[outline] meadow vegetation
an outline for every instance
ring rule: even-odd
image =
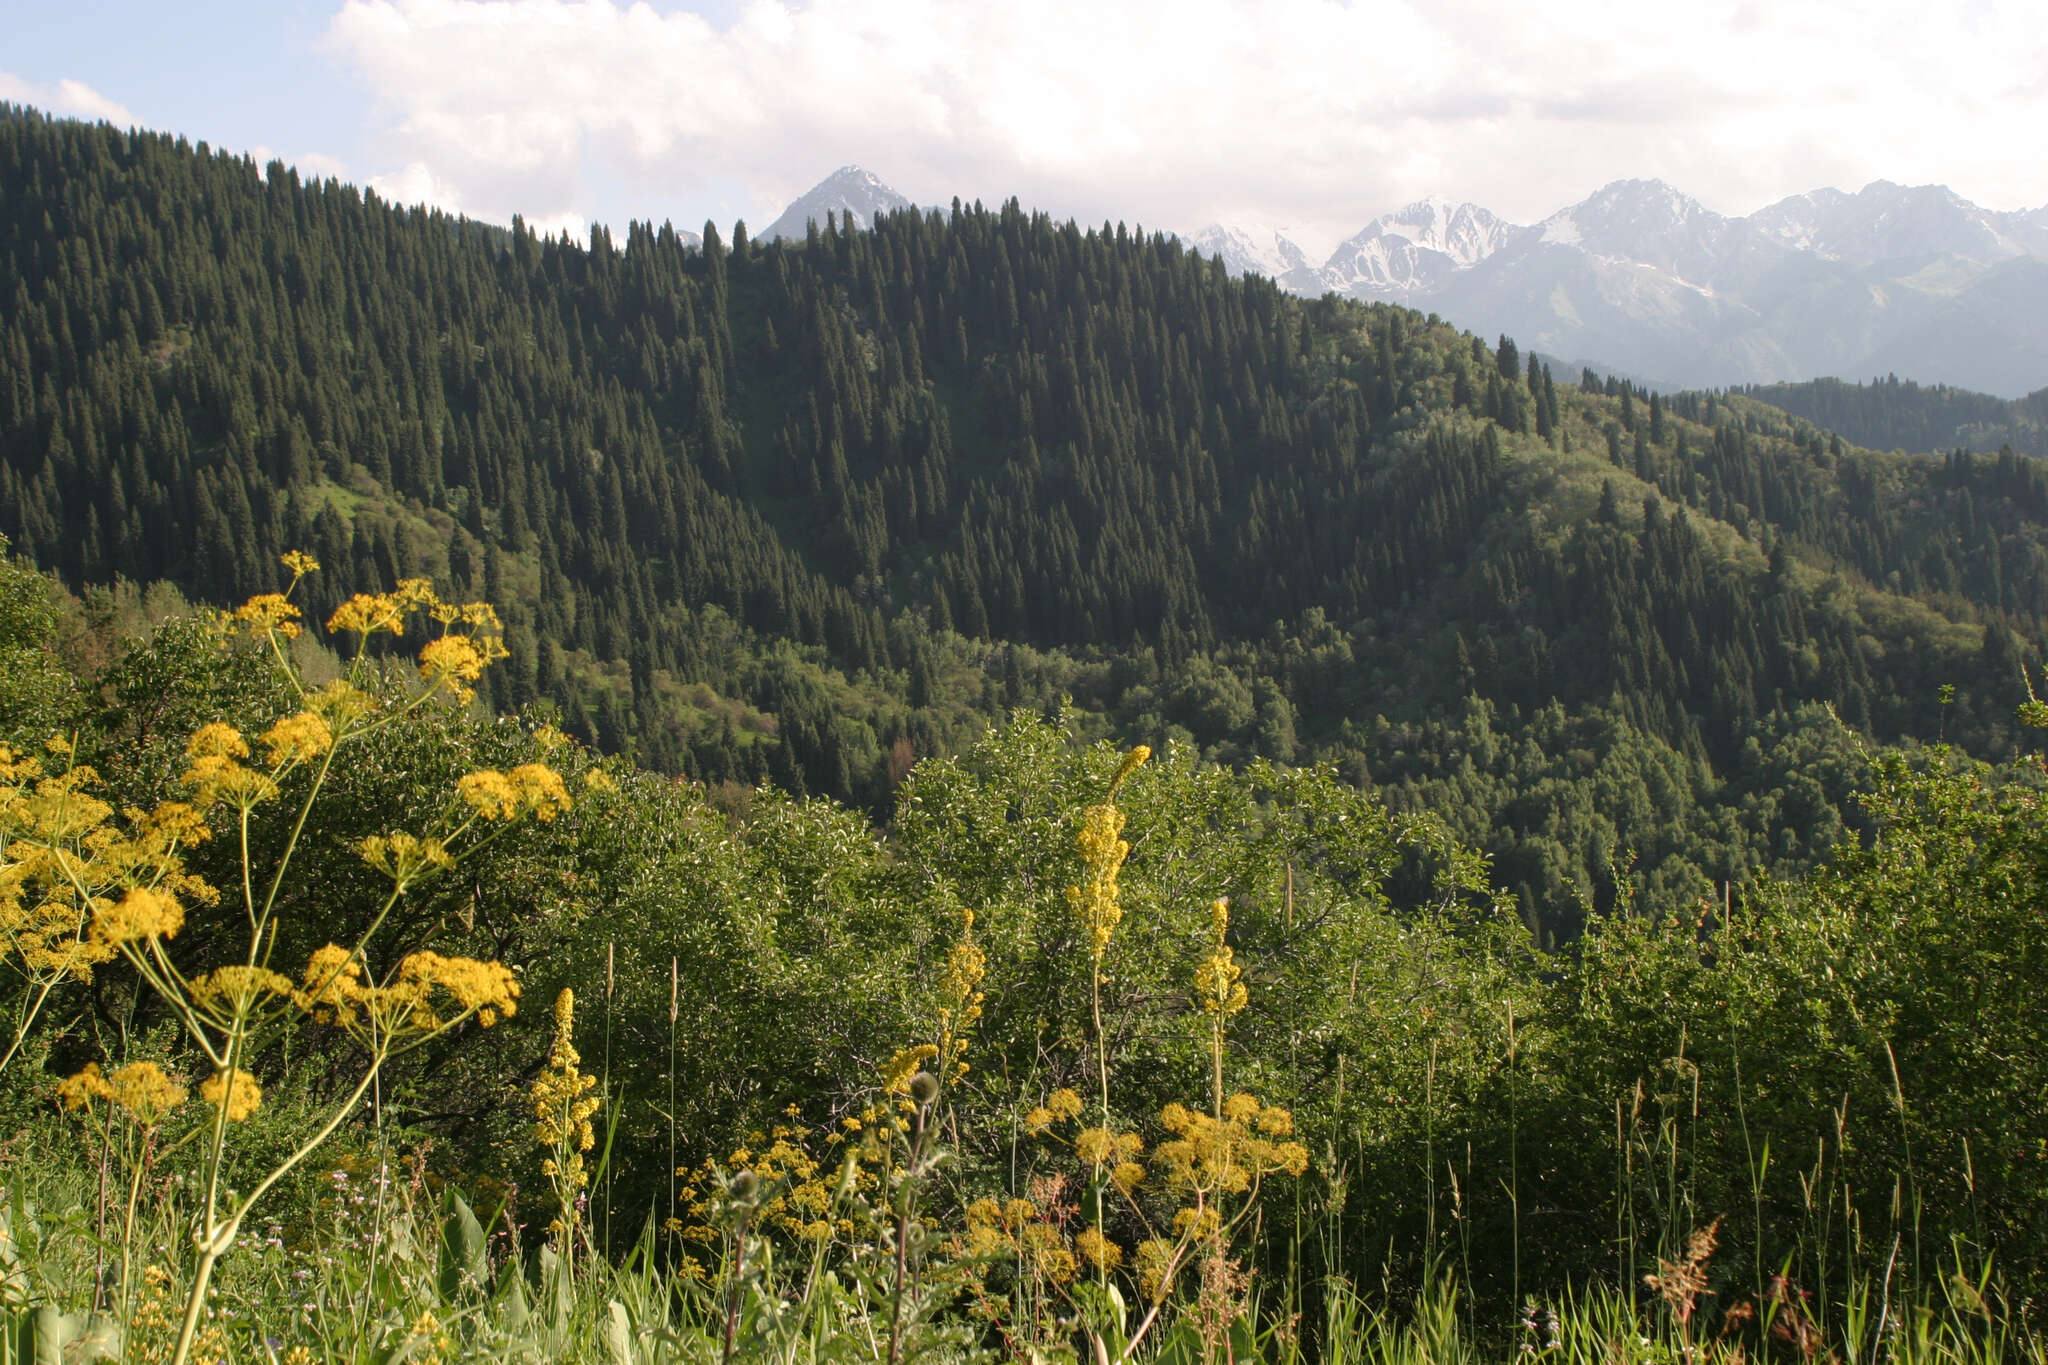
[[[2048,1234],[2048,1057],[2039,768],[1984,766],[1939,748],[1863,755],[1866,827],[1819,869],[1664,910],[1617,903],[1564,949],[1542,948],[1483,857],[1425,810],[1396,810],[1331,770],[1078,741],[1067,719],[1023,714],[903,776],[885,825],[829,799],[683,782],[596,757],[533,712],[492,716],[472,695],[503,647],[488,605],[446,603],[421,579],[342,602],[316,640],[297,615],[311,560],[292,556],[289,591],[119,634],[120,603],[73,600],[10,560],[0,600],[0,914],[7,978],[0,1088],[0,1357],[32,1361],[875,1360],[2000,1360],[2040,1357]]]

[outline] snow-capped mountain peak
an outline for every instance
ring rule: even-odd
[[[1254,273],[1280,281],[1294,272],[1310,270],[1310,264],[1304,251],[1280,229],[1264,225],[1229,225],[1213,223],[1190,235],[1186,240],[1188,247],[1205,255],[1219,257],[1232,276]]]
[[[1594,255],[1671,270],[1682,275],[1698,270],[1709,257],[1717,256],[1733,222],[1660,180],[1629,179],[1610,183],[1578,203],[1558,211],[1537,225],[1544,242],[1575,246]]]
[[[1473,267],[1528,231],[1476,205],[1431,196],[1376,219],[1337,247],[1321,272],[1331,288],[1372,294],[1401,295],[1435,287],[1451,274]]]
[[[1861,265],[1948,252],[1984,264],[2038,251],[2041,232],[2029,214],[1985,210],[1942,185],[1905,186],[1879,179],[1852,195],[1828,188],[1786,198],[1753,214],[1748,221],[1762,234],[1785,245],[1832,260]]]
[[[761,240],[805,237],[810,223],[824,224],[828,213],[850,219],[856,228],[869,228],[878,214],[913,207],[913,202],[858,165],[848,165],[839,169],[790,204],[776,220],[759,235]]]

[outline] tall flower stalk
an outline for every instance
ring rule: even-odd
[[[1116,792],[1125,778],[1151,757],[1149,746],[1138,745],[1125,755],[1110,783],[1105,801],[1087,808],[1077,840],[1085,867],[1082,884],[1068,887],[1065,894],[1087,937],[1090,956],[1091,1016],[1096,1045],[1099,1093],[1103,1126],[1111,1124],[1106,1040],[1101,1005],[1104,959],[1122,915],[1118,879],[1131,847],[1121,837],[1126,818],[1115,804]]]
[[[581,1058],[573,1043],[574,991],[562,989],[554,1005],[555,1033],[547,1065],[529,1092],[535,1113],[534,1138],[545,1154],[541,1170],[554,1189],[559,1211],[549,1230],[556,1239],[564,1262],[573,1276],[575,1242],[580,1222],[580,1202],[589,1179],[583,1155],[595,1145],[592,1118],[602,1101],[589,1093],[597,1086],[597,1079],[580,1071]]]

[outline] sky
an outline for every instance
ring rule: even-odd
[[[625,4],[610,0],[74,0],[59,6],[8,1],[0,97],[54,112],[161,129],[502,223],[516,212],[549,231],[639,220],[764,226],[794,197],[841,165],[858,163],[919,203],[1017,198],[1060,216],[1189,231],[1214,221],[1282,229],[1319,251],[1381,214],[1430,195],[1477,202],[1514,221],[1534,221],[1618,178],[1660,177],[1721,213],[1743,213],[1813,187],[1939,182],[1992,209],[2048,205],[2048,33],[2036,1],[1700,0],[1684,6],[1601,0],[1545,5],[1484,0],[723,0]]]

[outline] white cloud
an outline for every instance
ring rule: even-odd
[[[370,177],[366,182],[368,188],[390,202],[407,206],[423,204],[459,213],[462,209],[459,193],[453,186],[442,180],[423,161],[412,161],[395,173]]]
[[[127,108],[84,83],[73,79],[61,79],[53,86],[41,86],[5,72],[0,72],[0,100],[30,105],[49,113],[93,120],[103,120],[122,128],[140,125],[141,121]]]
[[[1960,11],[1915,0],[1710,0],[1684,7],[1609,0],[1555,7],[1482,0],[1044,0],[1030,5],[938,0],[748,0],[729,24],[603,0],[346,0],[327,37],[390,115],[391,190],[502,220],[513,212],[566,225],[594,212],[598,180],[671,199],[738,183],[757,225],[836,165],[858,161],[919,201],[1008,197],[1093,222],[1108,217],[1179,227],[1252,214],[1338,232],[1427,193],[1474,199],[1527,222],[1620,176],[1660,176],[1729,213],[1823,184],[1941,181],[1995,208],[2048,202],[2048,32],[2032,5],[1976,0]]]

